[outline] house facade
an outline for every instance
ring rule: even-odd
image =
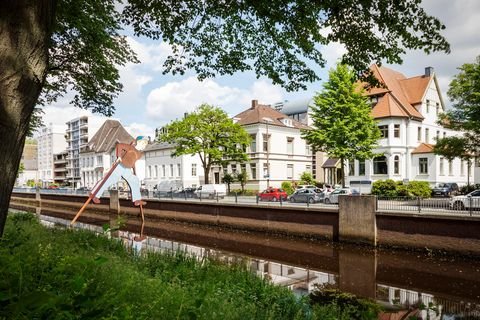
[[[377,180],[390,179],[408,182],[413,180],[426,181],[432,186],[440,182],[455,182],[461,185],[465,184],[469,181],[473,182],[473,171],[466,161],[456,158],[450,161],[433,153],[433,148],[437,139],[461,134],[462,133],[450,130],[438,124],[439,114],[445,111],[445,107],[433,68],[427,67],[424,74],[419,76],[408,78],[402,74],[386,67],[374,65],[371,68],[376,78],[385,86],[381,88],[372,88],[366,92],[372,106],[372,115],[377,121],[382,135],[374,152],[382,155],[370,160],[361,161],[353,159],[347,161],[346,182],[352,187],[363,188],[362,192],[368,192],[372,182]]]
[[[233,119],[244,128],[251,137],[252,141],[247,150],[250,161],[246,163],[231,163],[224,169],[224,173],[233,173],[247,171],[248,180],[245,189],[262,190],[268,187],[280,187],[283,181],[298,181],[303,172],[312,172],[313,155],[310,147],[301,136],[301,130],[310,128],[306,125],[295,120],[267,105],[258,104],[258,100],[253,100],[250,108],[236,115]]]
[[[157,185],[159,190],[164,191],[180,189],[190,187],[197,187],[204,183],[204,176],[202,164],[198,155],[184,155],[176,157],[171,157],[174,150],[174,145],[166,143],[154,143],[147,146],[144,152],[145,156],[145,178],[144,180],[146,189],[153,190]]]

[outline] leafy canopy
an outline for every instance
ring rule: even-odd
[[[356,83],[354,73],[347,65],[338,64],[336,68],[329,71],[329,80],[324,83],[323,90],[315,95],[311,111],[314,129],[302,131],[302,135],[315,150],[326,152],[329,157],[343,159],[366,159],[374,157],[373,151],[380,136],[380,132],[375,121],[370,114],[371,108],[363,91]]]
[[[453,109],[440,115],[439,123],[450,129],[464,131],[464,135],[460,137],[447,137],[439,140],[436,145],[434,150],[436,154],[442,155],[451,160],[456,157],[467,158],[473,155],[478,155],[480,148],[480,55],[473,63],[467,63],[459,67],[460,72],[456,75],[450,84],[449,89],[447,94],[453,103]]]
[[[250,135],[238,124],[233,122],[222,109],[206,104],[202,104],[193,112],[187,115],[181,120],[174,121],[167,125],[158,139],[160,141],[175,144],[175,150],[172,156],[178,156],[187,154],[192,155],[198,154],[204,168],[205,178],[208,179],[208,174],[212,165],[223,165],[230,161],[243,162],[247,161],[248,157],[245,151],[250,142]]]

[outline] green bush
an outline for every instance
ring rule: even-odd
[[[372,185],[371,193],[380,196],[395,197],[398,195],[397,192],[397,184],[394,180],[388,179],[386,180],[381,180],[375,181]]]
[[[465,185],[459,188],[459,192],[462,194],[467,194],[475,190],[480,189],[480,184],[471,184],[469,185]]]
[[[375,195],[389,197],[418,197],[427,198],[431,196],[432,191],[428,182],[424,181],[411,181],[406,185],[401,181],[396,181],[389,179],[385,180],[380,180],[376,181],[372,184],[372,188],[371,193]]]
[[[301,175],[300,180],[300,184],[311,185],[316,185],[316,181],[314,180],[313,175],[309,172],[303,172]]]
[[[282,182],[281,187],[287,194],[288,195],[290,195],[294,193],[294,188],[291,182],[287,181],[283,181],[285,182]]]
[[[414,196],[425,198],[431,197],[432,191],[428,182],[426,181],[410,181],[407,186],[409,192]]]
[[[250,196],[255,196],[258,192],[258,190],[249,189],[245,189],[242,195],[242,189],[232,189],[229,195],[232,196],[234,196],[236,192],[237,195]]]

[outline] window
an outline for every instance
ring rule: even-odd
[[[268,173],[268,165],[269,164],[265,163],[263,165],[263,170],[264,178],[269,178]]]
[[[438,103],[436,103],[436,114],[437,116],[440,112],[440,104]]]
[[[152,178],[152,167],[150,166],[148,166],[148,178]]]
[[[446,138],[446,132],[443,132],[443,138]]]
[[[400,138],[400,124],[395,124],[394,127],[394,137],[396,138]]]
[[[181,164],[177,164],[177,176],[180,177],[181,177]]]
[[[428,174],[428,158],[419,158],[419,173],[422,174]]]
[[[191,172],[193,177],[197,176],[197,166],[196,164],[192,164]]]
[[[97,156],[97,165],[99,166],[103,166],[103,157],[101,156]]]
[[[312,166],[310,165],[306,165],[306,170],[305,171],[309,173],[313,172],[312,171],[311,168],[312,170]]]
[[[164,165],[162,165],[162,176],[165,177],[166,177],[166,166]]]
[[[383,125],[378,127],[381,133],[381,138],[388,138],[388,127],[387,125]]]
[[[374,158],[373,162],[374,170],[374,174],[387,174],[388,172],[388,168],[387,161],[385,156],[382,156]]]
[[[256,135],[250,135],[251,139],[250,150],[250,152],[254,152],[258,151],[256,149]]]
[[[236,164],[232,164],[231,166],[232,170],[232,173],[235,174],[237,173],[237,165]]]
[[[293,144],[294,138],[290,137],[287,137],[287,154],[289,155],[293,155]]]
[[[251,177],[254,181],[255,180],[257,175],[256,174],[256,165],[255,163],[251,163],[250,165],[251,171]]]
[[[287,179],[293,179],[293,164],[287,164]]]
[[[439,173],[440,175],[444,175],[444,159],[442,156],[439,161]]]
[[[240,173],[246,172],[246,164],[241,164],[240,166],[241,170],[240,172],[242,172]]]
[[[440,138],[440,132],[438,129],[436,132],[436,140],[438,141]]]
[[[421,130],[422,132],[421,127],[418,127],[417,132],[417,140],[420,141],[421,141]]]
[[[394,158],[394,174],[399,174],[399,170],[400,164],[399,157],[397,154]]]
[[[365,160],[359,160],[359,175],[365,175]]]
[[[305,155],[309,156],[312,155],[312,151],[310,145],[306,144],[305,147],[306,145],[305,151]]]
[[[348,161],[348,171],[349,169],[348,174],[350,176],[354,176],[355,174],[355,163],[353,159],[352,159]]]
[[[269,139],[270,135],[263,134],[263,150],[264,152],[268,152],[269,150]]]
[[[426,113],[429,113],[430,100],[427,99],[426,102]]]
[[[425,142],[428,143],[429,141],[429,130],[427,127],[425,130]]]
[[[174,166],[172,163],[170,166],[170,176],[173,177],[174,177]]]
[[[158,176],[158,167],[156,164],[154,167],[154,178],[157,178]]]
[[[453,161],[451,160],[449,160],[449,175],[453,175]]]

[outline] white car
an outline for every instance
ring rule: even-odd
[[[226,195],[226,185],[224,184],[206,184],[206,185],[199,186],[195,192],[195,195],[199,198],[208,198],[212,199],[218,196],[219,198],[223,199]]]
[[[358,194],[358,192],[349,188],[339,188],[341,189],[336,189],[330,193],[326,195],[325,196],[324,203],[327,204],[338,204],[338,197],[341,195],[351,195]]]
[[[456,196],[451,199],[449,203],[450,208],[456,210],[463,210],[472,208],[472,209],[476,208],[480,208],[480,190],[475,190],[469,193],[470,194],[460,196]]]

